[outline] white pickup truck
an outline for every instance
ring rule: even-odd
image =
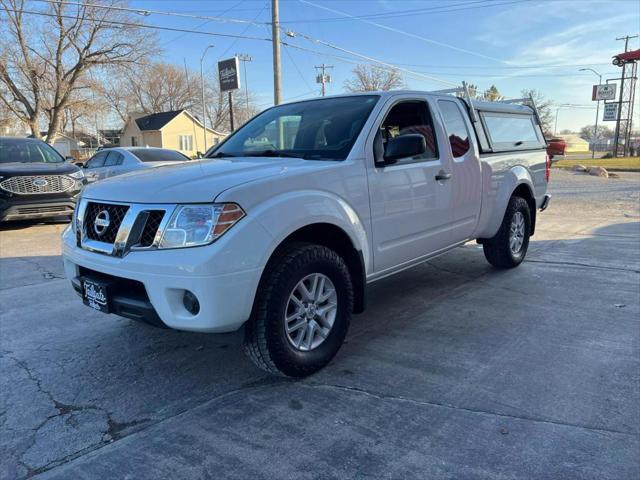
[[[501,269],[521,264],[536,223],[536,212],[548,206],[549,163],[536,109],[517,102],[478,102],[441,92],[394,91],[334,96],[279,105],[260,113],[208,153],[203,160],[128,174],[89,185],[80,196],[72,223],[62,235],[65,273],[88,307],[172,329],[202,332],[232,332],[244,326],[244,349],[256,366],[275,374],[298,377],[311,374],[329,363],[344,341],[352,313],[364,312],[366,285],[415,265],[474,239],[482,244],[487,261]]]

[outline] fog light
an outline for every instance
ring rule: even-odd
[[[187,290],[183,296],[183,303],[186,310],[193,315],[198,315],[200,308],[199,302],[196,296],[191,292]]]

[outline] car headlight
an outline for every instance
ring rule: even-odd
[[[69,177],[76,179],[80,179],[84,178],[84,174],[82,170],[77,170],[79,171],[68,174]]]
[[[158,248],[177,248],[198,246],[210,244],[222,235],[246,214],[240,206],[234,203],[225,203],[223,204],[200,204],[178,205],[174,211],[162,234]]]

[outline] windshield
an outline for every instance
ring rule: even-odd
[[[9,163],[13,162],[26,163],[63,163],[64,159],[59,153],[46,143],[37,140],[14,138],[0,138],[0,163]]]
[[[229,156],[264,156],[297,157],[318,160],[344,160],[348,155],[363,126],[376,103],[379,97],[374,95],[364,95],[347,97],[312,100],[274,107],[265,111],[247,123],[217,148],[209,152],[207,156],[211,158]]]

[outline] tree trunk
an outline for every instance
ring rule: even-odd
[[[36,117],[30,118],[27,123],[28,126],[33,136],[38,139],[41,139],[41,135],[39,127],[39,123],[37,119],[37,115]]]
[[[47,143],[51,145],[55,142],[60,132],[61,118],[59,109],[53,108],[52,113],[47,134]]]

